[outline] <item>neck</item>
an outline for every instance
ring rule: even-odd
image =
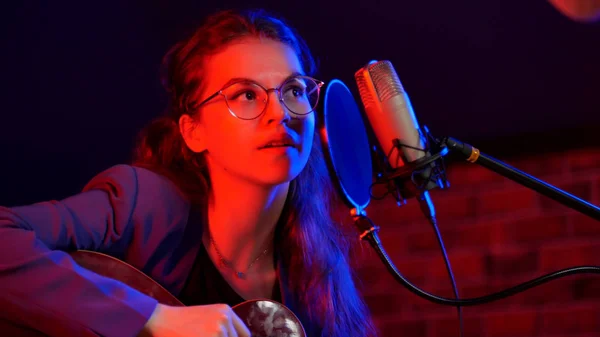
[[[206,247],[210,247],[210,239],[207,234],[211,234],[220,254],[238,271],[246,272],[248,265],[256,259],[266,249],[270,250],[261,257],[262,264],[266,261],[272,261],[274,231],[283,209],[286,200],[289,187],[289,183],[272,186],[259,185],[252,182],[234,177],[223,171],[211,171],[211,193],[208,206],[208,232],[203,239]]]

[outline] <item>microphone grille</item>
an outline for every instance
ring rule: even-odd
[[[368,70],[372,79],[375,90],[380,101],[385,101],[393,97],[404,93],[404,89],[396,72],[391,62],[389,61],[381,61],[369,65]]]
[[[372,89],[370,90],[369,82],[367,78],[368,74],[365,69],[361,69],[355,73],[355,78],[359,92],[360,97],[365,109],[369,109],[373,105],[375,104],[375,98],[373,93],[372,95]]]

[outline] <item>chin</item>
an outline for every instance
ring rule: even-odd
[[[256,179],[261,183],[267,185],[272,185],[270,186],[285,184],[283,183],[288,183],[294,179],[298,176],[300,172],[284,171],[269,170],[258,173],[261,175]]]
[[[257,168],[254,175],[255,180],[262,184],[269,185],[278,185],[290,182],[297,177],[301,172],[304,166],[297,165],[293,166],[283,165],[271,165]]]

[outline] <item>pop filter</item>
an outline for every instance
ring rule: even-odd
[[[361,213],[370,201],[370,188],[373,182],[373,172],[368,135],[360,110],[351,92],[343,82],[334,78],[326,87],[323,106],[322,122],[320,129],[320,133],[325,155],[334,184],[345,204]]]

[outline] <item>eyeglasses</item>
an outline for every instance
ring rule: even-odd
[[[257,118],[263,114],[269,102],[269,92],[274,90],[277,94],[278,100],[291,112],[297,115],[308,115],[316,109],[319,99],[320,89],[325,83],[308,76],[294,76],[283,82],[279,87],[268,89],[253,81],[242,81],[233,83],[216,92],[197,105],[197,109],[220,94],[224,97],[230,113],[235,117],[245,120],[249,120]]]

